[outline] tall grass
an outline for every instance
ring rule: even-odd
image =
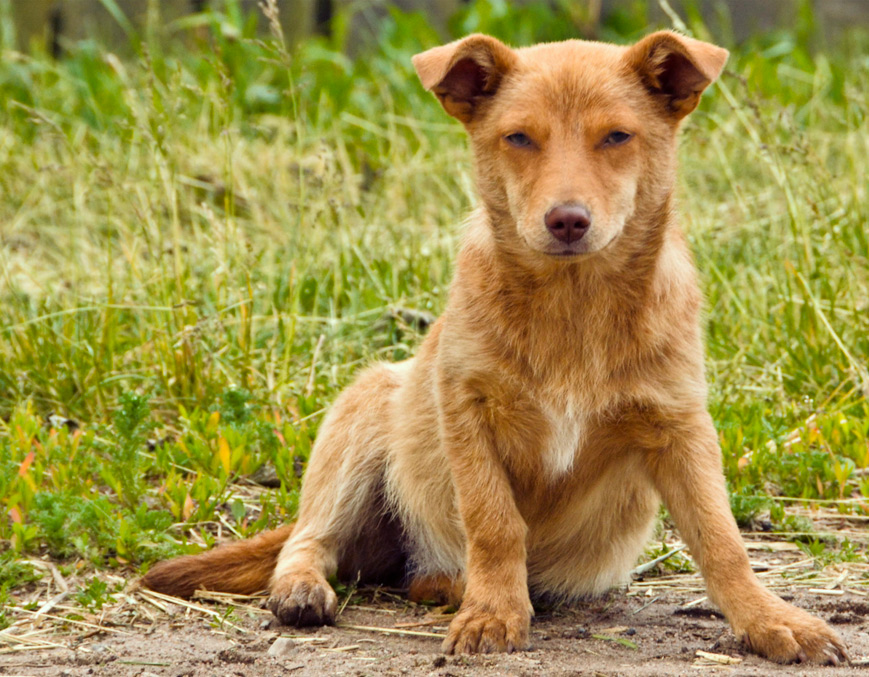
[[[17,557],[37,552],[98,567],[137,565],[211,540],[217,509],[241,535],[288,518],[295,510],[299,477],[322,411],[361,366],[374,359],[397,360],[412,354],[421,334],[397,309],[442,310],[462,218],[475,199],[464,136],[416,82],[409,56],[442,40],[420,17],[394,14],[384,19],[379,43],[363,46],[355,60],[342,53],[341,37],[309,40],[289,55],[280,42],[257,40],[251,18],[211,12],[195,19],[208,32],[192,50],[168,49],[156,38],[138,43],[136,58],[121,59],[88,42],[75,45],[61,62],[4,49],[0,71],[0,537],[10,550],[0,556],[0,588],[25,579],[7,573]],[[799,32],[765,35],[735,49],[725,77],[687,124],[682,141],[681,214],[702,274],[707,301],[708,370],[728,477],[735,496],[773,495],[854,500],[841,508],[863,510],[869,502],[869,401],[869,230],[867,222],[869,39],[853,33],[828,51],[810,52],[808,36]],[[453,20],[455,34],[481,29],[518,44],[570,36],[570,23],[540,5],[512,10],[504,3],[478,1]],[[267,496],[261,509],[236,500],[235,480],[273,463],[284,487]],[[640,21],[623,16],[604,36],[626,42],[647,30]]]

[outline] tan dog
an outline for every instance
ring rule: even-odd
[[[270,588],[270,607],[282,623],[304,625],[334,622],[337,599],[326,578],[335,575],[379,581],[408,575],[412,599],[462,599],[443,646],[446,652],[510,651],[527,647],[532,594],[569,598],[602,592],[623,581],[643,551],[662,498],[705,577],[710,595],[751,650],[777,661],[837,662],[847,658],[841,640],[826,624],[769,593],[754,576],[729,507],[716,432],[706,410],[702,339],[698,319],[701,301],[692,260],[674,214],[676,139],[680,121],[697,106],[702,91],[719,75],[728,56],[726,50],[669,32],[658,32],[629,47],[573,40],[515,50],[490,37],[476,34],[413,58],[423,85],[437,95],[446,111],[464,124],[473,144],[481,202],[460,251],[447,308],[411,361],[373,366],[339,397],[323,424],[304,480],[298,523],[248,541],[156,565],[144,579],[145,586],[187,596],[198,587],[242,593]]]

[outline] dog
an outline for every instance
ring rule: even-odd
[[[472,144],[480,204],[468,223],[446,309],[411,360],[369,367],[340,395],[323,422],[304,478],[297,522],[246,541],[155,565],[143,579],[145,587],[184,597],[201,588],[242,594],[269,588],[269,607],[281,623],[300,626],[334,623],[337,601],[329,576],[382,582],[405,577],[411,599],[461,603],[442,646],[446,653],[510,651],[528,648],[532,595],[564,600],[599,594],[625,581],[649,538],[662,500],[706,580],[708,593],[750,650],[778,662],[806,661],[835,664],[848,659],[843,642],[826,623],[770,594],[754,575],[729,506],[716,431],[707,410],[699,290],[692,258],[675,216],[677,134],[682,120],[697,107],[702,91],[720,75],[729,54],[725,49],[665,30],[627,47],[577,40],[514,49],[489,36],[475,34],[413,57],[421,82],[465,128]]]

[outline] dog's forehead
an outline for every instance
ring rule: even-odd
[[[620,61],[627,48],[622,46],[609,43],[573,39],[559,42],[541,43],[526,47],[522,47],[515,50],[523,63],[532,64],[537,67],[578,64],[587,63],[596,63],[596,67],[600,68]]]
[[[637,92],[635,87],[636,79],[631,77],[624,60],[626,48],[611,44],[579,40],[571,40],[562,42],[541,44],[516,50],[519,57],[518,66],[511,75],[507,89],[509,98],[533,101],[555,113],[561,110],[578,112],[592,108],[608,108],[613,109],[629,107]]]

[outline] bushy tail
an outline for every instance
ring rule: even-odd
[[[152,567],[140,582],[143,586],[152,590],[177,597],[190,598],[197,589],[239,594],[251,594],[267,589],[280,551],[292,532],[293,524],[278,529],[262,533],[251,539],[225,545],[197,555],[188,555],[161,562]]]

